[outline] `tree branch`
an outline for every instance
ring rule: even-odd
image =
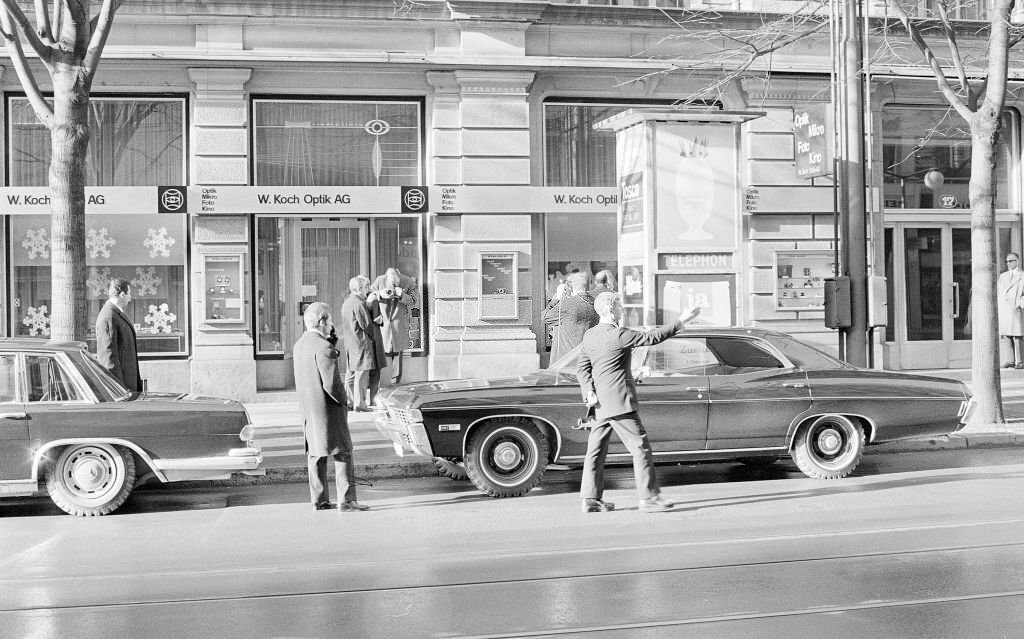
[[[5,9],[4,13],[10,18],[4,22],[4,31],[13,36],[17,35],[15,30],[9,27],[11,18],[17,23],[25,39],[42,62],[49,67],[52,60],[53,50],[39,38],[33,26],[15,0],[2,0]]]
[[[967,104],[975,103],[976,99],[968,80],[954,29],[950,22],[945,2],[938,2],[938,9],[941,21],[942,27],[951,56],[951,60],[966,97]]]
[[[54,122],[54,116],[52,107],[44,98],[33,73],[28,66],[25,54],[16,32],[11,22],[11,16],[6,9],[0,8],[0,23],[2,30],[0,34],[6,41],[10,57],[29,101],[39,119],[48,129],[52,129]]]
[[[37,33],[42,40],[48,45],[53,45],[55,38],[51,25],[49,12],[46,5],[46,0],[35,0],[35,9],[37,29]]]
[[[116,12],[121,5],[123,0],[104,0],[100,11],[92,21],[92,35],[83,61],[90,83],[94,76],[111,30]]]

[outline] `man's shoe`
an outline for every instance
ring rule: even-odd
[[[1013,367],[1016,369],[1024,369],[1024,363],[1018,363]]]
[[[1003,369],[1004,368],[1014,368],[1015,364],[1012,362],[1006,362],[1002,364]]]
[[[334,509],[337,506],[331,502],[322,502],[313,505],[317,511]]]
[[[373,410],[372,409],[366,406],[356,406],[354,409],[355,412],[370,412]]]
[[[582,509],[583,513],[609,512],[614,511],[614,503],[600,500],[600,499],[587,498],[583,500]]]
[[[340,512],[360,512],[370,510],[369,506],[360,503],[356,501],[347,501],[340,504],[338,508]]]
[[[660,495],[650,498],[642,500],[639,505],[639,510],[645,512],[664,512],[670,510],[675,504],[671,501],[664,498]]]

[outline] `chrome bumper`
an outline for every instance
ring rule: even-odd
[[[231,449],[226,456],[172,459],[155,459],[152,463],[157,474],[162,476],[163,481],[228,479],[233,474],[257,475],[266,473],[259,467],[263,460],[261,448],[256,447]]]
[[[396,455],[403,456],[408,454],[433,457],[432,448],[423,423],[419,422],[407,422],[395,417],[390,416],[387,412],[377,409],[374,422],[377,429],[385,438],[392,442]]]

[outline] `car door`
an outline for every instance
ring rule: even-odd
[[[9,480],[21,480],[29,477],[31,470],[31,458],[29,447],[28,417],[19,390],[19,359],[16,353],[0,353],[0,481]]]
[[[707,448],[711,450],[722,450],[744,448],[772,448],[785,446],[788,427],[796,415],[808,409],[811,403],[810,389],[805,371],[792,364],[780,353],[763,340],[753,337],[729,336],[707,337],[707,346],[721,363],[710,373],[710,405]]]
[[[702,450],[705,446],[709,405],[708,392],[708,377],[704,373],[710,354],[700,338],[676,337],[634,353],[634,364],[641,418],[646,429],[655,455],[668,455],[677,451]]]
[[[73,438],[81,435],[84,426],[103,427],[101,416],[89,413],[88,408],[94,404],[86,394],[85,385],[57,353],[24,353],[24,365],[26,397],[27,401],[24,406],[28,418],[31,438],[43,445],[55,439]],[[99,424],[87,424],[93,420],[100,420]]]

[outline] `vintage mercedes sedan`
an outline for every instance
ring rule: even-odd
[[[57,343],[38,338],[0,338],[0,496],[30,495],[45,491],[56,505],[72,515],[91,516],[110,514],[124,503],[135,486],[151,480],[165,482],[227,478],[234,473],[260,474],[261,452],[252,442],[253,430],[244,407],[237,401],[167,393],[131,393],[107,373],[81,342]]]
[[[906,438],[947,435],[963,427],[971,404],[971,393],[962,381],[920,375],[856,368],[782,333],[758,329],[731,328],[702,330],[688,329],[662,344],[634,350],[632,361],[642,416],[657,462],[735,461],[762,465],[789,456],[808,477],[826,479],[846,477],[856,468],[867,445]],[[582,466],[588,431],[574,428],[585,411],[576,377],[576,350],[547,369],[523,376],[492,379],[466,379],[401,385],[378,394],[376,428],[393,442],[397,454],[432,456],[442,473],[454,478],[467,475],[477,488],[494,497],[521,496],[537,485],[549,464]],[[630,455],[614,436],[607,461],[629,463]]]

